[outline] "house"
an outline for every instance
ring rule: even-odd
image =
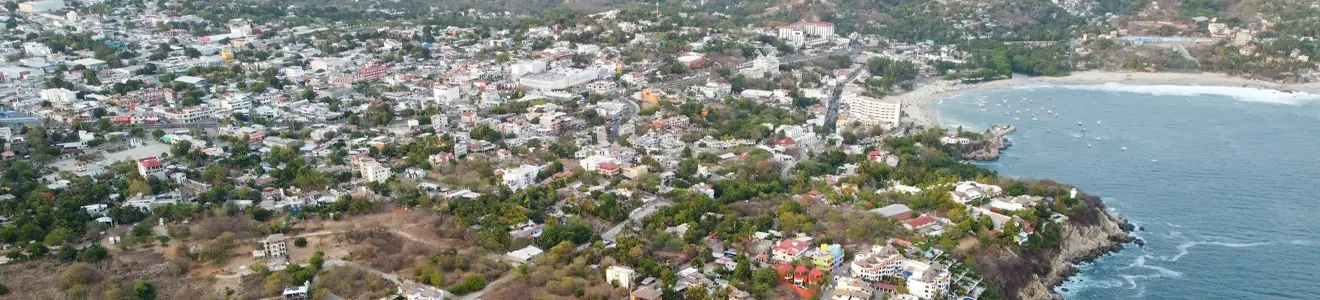
[[[605,176],[612,177],[619,174],[621,168],[617,164],[611,163],[603,163],[598,166],[598,170],[600,174]]]
[[[843,253],[842,246],[838,244],[822,244],[819,250],[812,254],[813,263],[817,269],[832,270],[838,267],[843,262]]]
[[[804,254],[810,246],[808,242],[791,238],[782,240],[772,248],[772,258],[774,262],[782,263],[786,263],[794,261],[803,256]]]
[[[139,174],[146,178],[155,177],[159,179],[166,179],[165,172],[165,165],[155,157],[153,156],[138,159],[137,163]]]
[[[637,289],[630,294],[630,300],[662,300],[661,294],[662,295],[661,291],[653,288],[644,286]]]
[[[449,292],[432,286],[406,281],[399,285],[397,293],[408,300],[437,300],[448,299],[453,297]]]
[[[511,261],[524,264],[530,263],[532,258],[539,255],[545,251],[530,245],[522,249],[510,252],[506,254],[506,258]]]
[[[913,230],[928,227],[935,224],[939,220],[932,216],[925,215],[915,219],[908,220],[904,222],[904,227],[909,230]]]
[[[524,165],[518,166],[520,167],[509,169],[502,169],[498,170],[502,176],[502,180],[503,184],[513,191],[516,191],[536,184],[536,178],[541,169],[541,166]]]
[[[304,285],[285,288],[282,293],[282,299],[289,300],[304,300],[309,299],[308,288],[309,283]]]
[[[619,266],[612,266],[606,269],[606,278],[608,282],[622,288],[631,288],[633,279],[635,275],[635,271],[630,268]]]
[[[851,277],[838,276],[834,281],[836,285],[831,300],[868,300],[872,299],[875,289],[869,284],[859,279]]]
[[[999,195],[1003,190],[999,187],[994,185],[984,184],[972,181],[967,181],[956,183],[954,191],[949,191],[955,201],[961,204],[965,204],[971,201],[989,197],[994,197]]]
[[[264,255],[267,259],[286,258],[288,255],[286,242],[284,234],[274,234],[270,235],[262,241]]]

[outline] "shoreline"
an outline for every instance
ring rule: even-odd
[[[1094,85],[1112,83],[1135,85],[1165,85],[1216,86],[1242,88],[1251,88],[1320,94],[1320,83],[1288,84],[1280,84],[1238,77],[1217,73],[1161,73],[1127,72],[1085,71],[1062,77],[1024,77],[973,84],[963,84],[950,81],[938,80],[921,85],[906,93],[885,98],[902,100],[903,121],[929,128],[944,125],[939,115],[937,104],[944,99],[968,92],[982,92],[1021,86],[1058,85]]]

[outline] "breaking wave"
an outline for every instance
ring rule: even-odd
[[[1300,105],[1304,101],[1313,101],[1320,100],[1320,94],[1316,94],[1301,92],[1292,92],[1270,89],[1247,87],[1186,85],[1151,85],[1106,83],[1104,84],[1082,85],[1054,85],[1022,87],[1025,88],[1050,87],[1073,90],[1108,92],[1121,92],[1149,94],[1159,96],[1182,96],[1186,97],[1203,96],[1223,96],[1233,98],[1239,101],[1250,102],[1295,105]]]

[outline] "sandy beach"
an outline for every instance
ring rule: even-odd
[[[940,121],[936,105],[941,100],[963,93],[985,91],[1020,86],[1045,85],[1089,85],[1111,83],[1117,83],[1137,85],[1189,85],[1239,87],[1255,88],[1320,94],[1320,83],[1313,83],[1286,85],[1254,80],[1214,73],[1150,73],[1086,71],[1063,77],[1031,77],[994,81],[978,84],[961,84],[949,81],[937,81],[920,85],[914,90],[903,94],[887,97],[887,99],[902,100],[903,106],[904,121],[927,127],[940,125]]]

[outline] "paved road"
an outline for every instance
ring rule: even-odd
[[[827,113],[825,123],[827,130],[827,134],[834,132],[838,117],[838,111],[842,94],[842,90],[848,83],[853,81],[860,73],[862,66],[852,71],[848,78],[841,82],[838,82],[832,91]]]
[[[659,208],[673,205],[673,203],[668,200],[662,199],[657,199],[647,203],[630,213],[629,220],[624,222],[621,222],[602,234],[602,239],[607,240],[613,240],[622,230],[625,225],[631,222],[640,222],[656,212]]]

